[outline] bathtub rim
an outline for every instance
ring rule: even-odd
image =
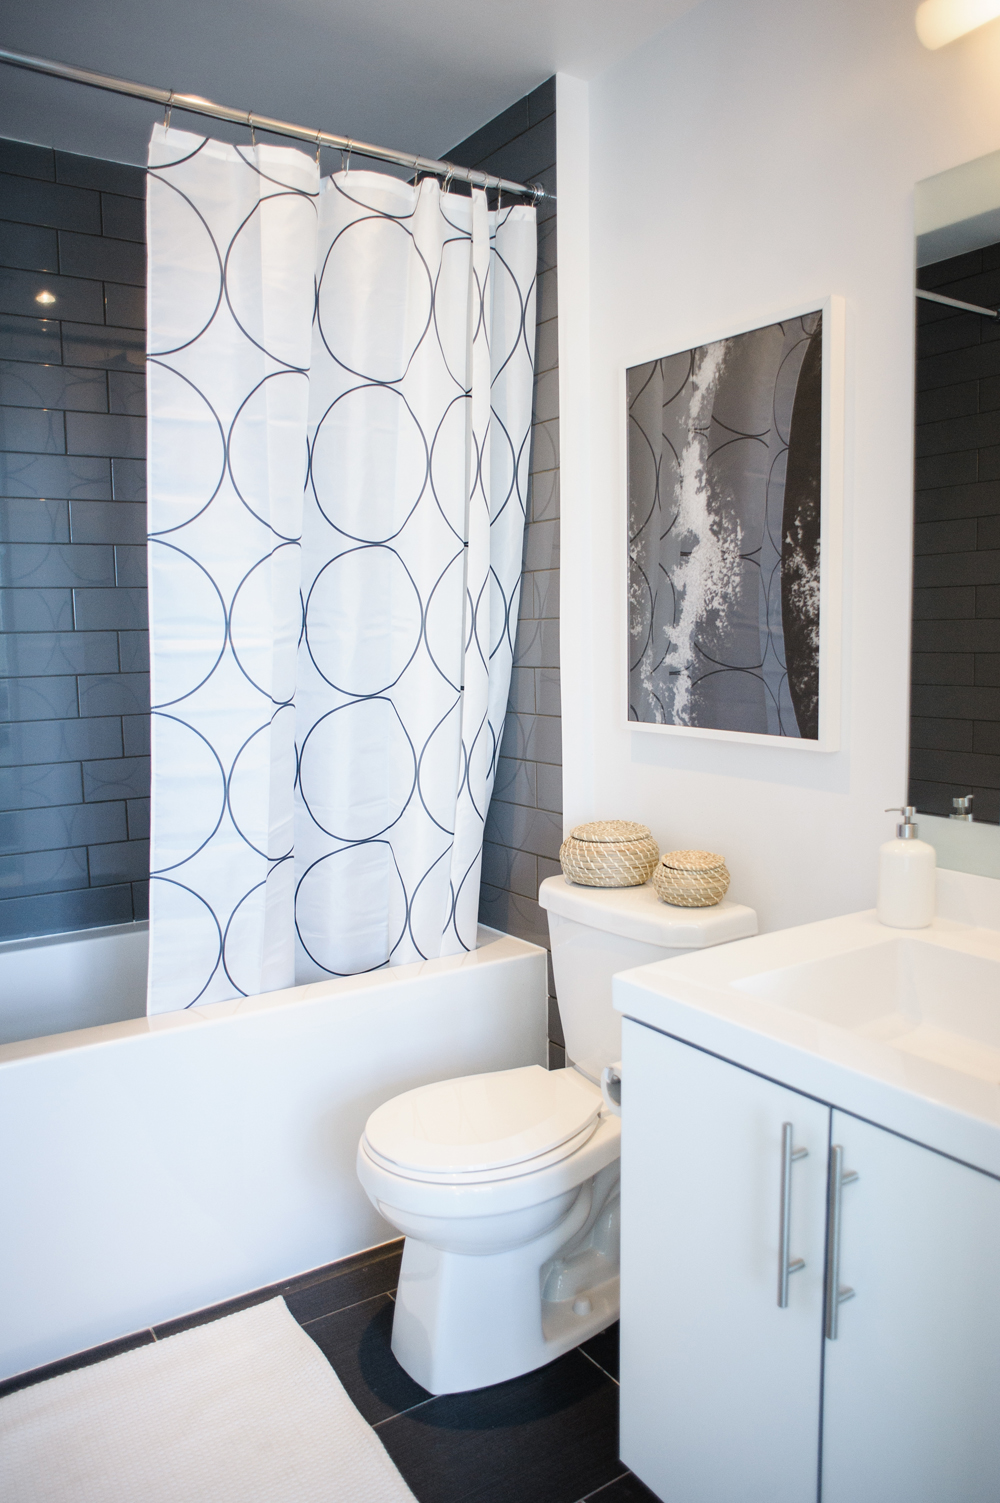
[[[149,930],[149,919],[140,919],[117,924],[89,926],[85,929],[64,930],[42,935],[5,940],[0,940],[0,960],[4,954],[52,947],[70,943],[117,937]]]
[[[546,947],[479,923],[476,950],[343,977],[329,978],[275,991],[215,1002],[182,1010],[45,1035],[0,1045],[0,1067],[67,1051],[105,1046],[181,1028],[229,1024],[256,1013],[301,1007],[317,1001],[355,995],[364,991],[381,992],[421,977],[431,968],[437,973],[506,962],[531,953],[547,954]],[[29,947],[53,940],[108,935],[110,931],[135,932],[139,926],[149,927],[147,920],[31,940],[9,942],[12,946]]]

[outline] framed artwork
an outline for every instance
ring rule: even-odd
[[[840,559],[843,452],[843,299],[828,297],[756,326],[630,365],[624,373],[627,426],[627,551],[628,719],[632,728],[821,751],[836,750],[839,736]]]

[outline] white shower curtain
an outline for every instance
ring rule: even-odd
[[[472,948],[475,942],[482,837],[509,685],[527,492],[534,336],[535,211],[522,205],[489,212],[483,192],[443,195],[432,178],[415,187],[378,173],[343,172],[321,184],[313,158],[285,147],[236,148],[158,126],[151,141],[149,193],[150,585],[153,751],[150,1013]]]

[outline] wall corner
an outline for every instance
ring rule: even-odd
[[[590,115],[588,82],[561,72],[557,76],[557,171],[559,206],[559,380],[562,515],[560,641],[562,676],[564,830],[568,830],[582,819],[591,818],[594,793],[592,645],[591,640],[593,613],[590,606],[593,585],[590,468]]]

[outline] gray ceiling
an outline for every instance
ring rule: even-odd
[[[590,79],[699,2],[695,0],[388,0],[76,0],[0,0],[0,45],[271,115],[415,153],[438,156],[558,70]],[[144,162],[150,124],[156,107],[3,66],[0,70],[0,135],[125,161]],[[173,124],[199,131],[197,117],[175,115]],[[239,140],[239,132],[213,127],[212,133]]]

